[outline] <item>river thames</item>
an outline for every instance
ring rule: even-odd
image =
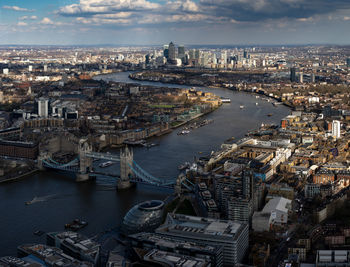
[[[64,230],[64,225],[77,217],[86,220],[90,224],[80,232],[89,236],[118,226],[126,212],[134,205],[145,200],[166,198],[172,192],[153,187],[142,185],[124,192],[118,192],[109,184],[115,181],[111,179],[99,178],[94,182],[77,183],[68,174],[45,171],[15,182],[0,184],[0,227],[1,231],[0,240],[0,256],[9,255],[16,255],[16,247],[22,243],[45,242],[45,235],[38,237],[32,234],[37,230],[47,232]],[[213,123],[194,130],[188,135],[177,135],[177,130],[164,136],[152,138],[150,142],[160,144],[149,149],[145,148],[134,148],[134,160],[147,171],[157,177],[167,179],[175,179],[178,174],[177,166],[186,161],[193,161],[194,157],[198,157],[209,154],[213,151],[219,149],[223,142],[233,136],[237,139],[242,138],[246,132],[257,128],[263,123],[279,123],[281,118],[289,114],[289,109],[282,105],[275,107],[270,103],[247,93],[231,91],[227,89],[196,87],[197,89],[214,93],[219,96],[232,99],[230,104],[224,104],[217,110],[205,116],[205,118],[214,119]],[[129,72],[118,73],[95,77],[107,81],[114,81],[172,87],[187,88],[187,86],[164,84],[153,82],[137,82],[128,78]],[[119,172],[119,165],[113,165],[105,169],[112,173]],[[25,202],[33,199],[33,197],[38,197],[41,201],[31,205],[25,205]],[[244,105],[244,109],[240,109],[240,105]],[[117,149],[110,152],[118,153]],[[268,117],[269,112],[273,115]]]

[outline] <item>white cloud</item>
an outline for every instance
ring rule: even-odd
[[[164,11],[175,11],[180,12],[178,11],[187,12],[198,12],[199,10],[199,6],[194,2],[190,0],[176,0],[174,1],[168,1],[164,8]]]
[[[220,25],[225,24],[232,26],[233,24],[264,23],[271,21],[278,23],[282,19],[287,19],[293,21],[315,23],[317,20],[318,13],[325,14],[323,10],[327,7],[326,0],[199,0],[160,0],[156,2],[153,0],[79,0],[78,3],[64,6],[55,12],[63,16],[75,18],[75,23],[100,26],[105,24],[108,25],[122,26],[126,25],[136,27],[147,24],[156,26],[156,24],[179,24],[184,23],[188,25],[192,23],[211,25],[219,23]],[[317,1],[321,1],[320,11],[317,13],[310,8],[316,6],[307,1],[314,3]],[[344,16],[348,14],[343,14],[340,19],[347,20]],[[349,0],[335,0],[341,2]],[[278,28],[277,24],[274,25]]]
[[[186,22],[207,21],[212,20],[217,21],[219,17],[206,14],[200,11],[199,5],[195,2],[191,0],[166,0],[167,2],[161,4],[151,2],[148,0],[82,0],[77,4],[68,5],[59,9],[56,13],[65,16],[76,16],[76,22],[84,24],[95,25],[99,26],[104,24],[127,25],[152,24]]]
[[[90,14],[107,13],[112,13],[118,11],[148,10],[153,9],[159,8],[160,6],[159,4],[150,2],[146,0],[80,0],[79,4],[75,4],[64,6],[57,12],[63,15]]]
[[[310,18],[298,18],[297,21],[304,22],[309,22],[313,21],[313,17],[308,17]]]
[[[150,15],[145,17],[141,20],[136,21],[139,24],[152,24],[167,23],[188,22],[196,22],[205,20],[209,20],[216,19],[207,15],[199,14],[177,14],[175,15]]]
[[[117,19],[109,18],[97,17],[87,18],[83,17],[79,17],[75,19],[78,23],[94,25],[113,24],[123,25],[127,25],[132,23],[132,20],[126,19],[121,19],[123,18]]]
[[[44,17],[40,22],[40,24],[49,25],[53,25],[54,23],[50,18],[46,17]]]
[[[16,6],[10,6],[6,5],[2,7],[4,9],[16,11],[25,12],[32,12],[35,10],[26,9],[28,8],[23,8]]]
[[[34,20],[38,19],[38,17],[34,15],[32,16],[22,16],[18,19],[23,20]]]
[[[25,26],[29,25],[25,22],[21,21],[17,23],[17,26]]]
[[[98,14],[94,16],[97,17],[102,17],[108,19],[108,18],[112,19],[119,18],[128,18],[132,16],[133,14],[133,12],[117,12],[119,13],[109,14]]]

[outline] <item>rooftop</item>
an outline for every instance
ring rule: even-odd
[[[158,247],[179,248],[185,248],[194,251],[210,252],[214,252],[217,248],[213,246],[202,244],[191,242],[179,240],[175,240],[170,237],[166,237],[162,235],[154,233],[150,233],[142,232],[144,233],[133,234],[135,235],[130,235],[131,238],[140,241],[149,243],[153,243],[154,245]]]
[[[287,206],[290,205],[291,205],[291,200],[281,197],[277,197],[279,198],[273,198],[270,200],[268,202],[265,206],[262,211],[262,213],[270,213],[276,210],[286,213],[288,212],[288,210]]]
[[[59,232],[51,233],[47,234],[57,239],[62,243],[67,246],[73,248],[81,253],[90,256],[93,260],[97,256],[99,251],[100,245],[92,240],[80,234],[75,232],[68,231],[66,232]]]
[[[176,253],[166,252],[155,249],[153,250],[152,250],[144,256],[145,261],[146,260],[165,263],[167,265],[172,266],[195,267],[210,266],[210,265],[205,259],[182,255]]]
[[[180,232],[184,235],[188,234],[191,235],[211,236],[212,239],[214,237],[222,239],[235,239],[239,233],[246,225],[237,222],[226,220],[221,220],[210,218],[197,217],[178,214],[168,214],[166,223],[158,228],[159,233],[167,232],[178,233]]]
[[[93,265],[92,263],[79,261],[65,254],[61,249],[41,244],[25,244],[27,245],[22,245],[17,248],[29,255],[32,255],[39,258],[40,260],[44,261],[50,265],[60,266],[62,267],[66,266],[73,267],[71,266],[84,267],[92,267]]]

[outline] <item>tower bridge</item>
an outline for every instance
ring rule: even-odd
[[[177,191],[182,189],[180,187],[185,186],[188,190],[193,189],[191,184],[188,184],[188,181],[182,177],[171,181],[158,178],[150,174],[133,160],[133,151],[127,147],[126,147],[120,151],[120,155],[108,153],[94,152],[92,150],[92,146],[88,143],[87,139],[80,139],[78,146],[78,157],[67,163],[60,163],[54,160],[49,153],[41,153],[38,159],[38,164],[39,168],[44,168],[55,169],[75,173],[77,181],[87,181],[91,175],[100,175],[113,176],[117,181],[117,185],[118,189],[126,189],[132,186],[132,184],[145,184],[165,188],[171,188]],[[93,159],[101,159],[116,162],[120,162],[120,175],[116,174],[111,175],[111,174],[100,171],[96,172],[93,169]]]

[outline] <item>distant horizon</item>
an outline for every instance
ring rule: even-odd
[[[83,47],[141,47],[159,47],[168,44],[172,41],[176,46],[181,45],[188,47],[233,47],[231,48],[240,47],[249,47],[253,48],[262,47],[302,47],[315,46],[313,47],[321,46],[325,46],[350,47],[350,43],[346,44],[330,43],[315,43],[293,44],[208,44],[186,44],[178,42],[172,40],[164,43],[156,44],[0,44],[0,48],[13,47]]]
[[[84,44],[96,46],[105,44],[126,45],[152,45],[161,44],[171,39],[178,43],[207,44],[221,44],[247,45],[330,44],[346,45],[350,44],[350,37],[348,33],[350,26],[350,0],[264,0],[260,1],[252,0],[115,0],[52,0],[47,3],[37,0],[2,0],[0,7],[0,39],[3,44],[14,44],[75,45]]]

